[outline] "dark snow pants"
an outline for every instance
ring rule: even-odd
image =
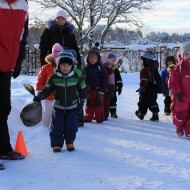
[[[50,137],[51,147],[58,146],[62,148],[65,140],[66,144],[72,144],[74,141],[76,137],[76,134],[78,130],[78,126],[79,122],[77,109],[67,110],[68,111],[60,110],[55,108],[55,109],[52,115],[52,120],[50,130]]]
[[[159,111],[159,107],[157,101],[157,92],[155,88],[151,86],[148,86],[145,91],[140,93],[139,101],[138,104],[139,108],[138,110],[141,114],[146,115],[148,109],[153,113],[158,113]]]
[[[0,154],[3,154],[8,153],[8,152],[13,150],[10,143],[10,139],[8,127],[7,121],[11,110],[11,72],[5,73],[4,73],[0,71]]]
[[[117,92],[115,89],[113,96],[113,97],[110,102],[110,113],[116,113],[117,109],[116,110],[117,106]]]
[[[164,112],[167,113],[171,113],[171,108],[170,110],[171,102],[171,97],[170,96],[166,96],[164,100],[164,104],[165,108],[164,106]]]

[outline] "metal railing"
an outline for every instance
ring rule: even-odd
[[[113,48],[105,49],[100,50],[104,53],[110,52],[110,51],[115,53],[118,59],[123,59],[126,66],[128,71],[126,72],[136,72],[140,70],[142,66],[140,63],[140,57],[143,53],[145,51],[141,50],[135,50],[137,51],[132,50],[128,50],[124,48]],[[22,69],[21,73],[30,76],[34,76],[38,75],[40,68],[41,68],[39,56],[40,54],[40,50],[34,47],[26,47],[26,57],[22,65]],[[148,50],[152,50],[155,54],[157,58],[160,65],[159,68],[161,70],[166,67],[165,66],[165,58],[172,55],[176,58],[179,47],[175,47],[172,49],[168,49],[167,47],[163,46],[162,47],[158,47],[150,49],[146,49]],[[83,56],[85,60],[85,58],[87,56]]]

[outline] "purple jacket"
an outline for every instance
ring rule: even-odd
[[[86,85],[87,83],[87,88],[90,90],[98,90],[100,94],[101,93],[104,94],[108,86],[108,76],[106,70],[103,65],[99,62],[98,61],[95,65],[91,65],[87,60],[88,64],[84,69],[85,79]]]

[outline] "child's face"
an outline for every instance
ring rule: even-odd
[[[72,65],[67,63],[63,64],[60,64],[59,67],[60,71],[65,74],[67,74],[71,71],[72,67]]]
[[[186,60],[190,59],[190,51],[186,51],[184,54],[183,59]]]
[[[167,61],[167,66],[169,66],[173,64],[174,64],[172,60],[168,60],[170,61]]]
[[[116,59],[112,57],[108,59],[112,62],[112,65],[115,65],[116,61]]]
[[[98,56],[95,54],[89,54],[88,57],[88,59],[91,65],[92,64],[93,65],[97,63],[98,59]]]

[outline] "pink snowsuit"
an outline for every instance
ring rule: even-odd
[[[182,55],[178,54],[178,65],[176,66],[171,74],[170,81],[170,86],[172,94],[175,96],[175,100],[174,105],[175,103],[175,108],[173,120],[174,125],[177,127],[183,128],[183,131],[184,129],[186,135],[190,134],[190,60],[184,61],[181,56]],[[180,101],[176,98],[176,94],[177,94],[180,93],[181,95]]]

